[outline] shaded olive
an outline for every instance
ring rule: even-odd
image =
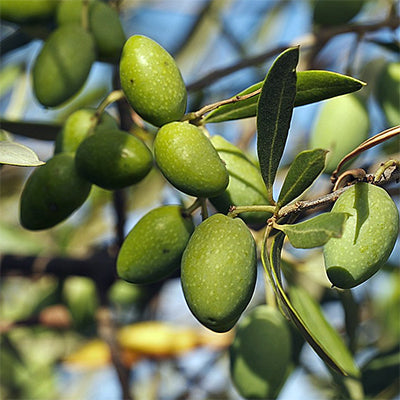
[[[275,399],[287,377],[291,359],[291,335],[287,322],[278,310],[267,305],[260,305],[250,310],[238,324],[234,340],[230,348],[230,372],[232,381],[241,396],[247,399]]]
[[[81,143],[87,136],[95,122],[95,109],[82,109],[74,112],[67,118],[63,125],[63,128],[57,136],[56,140],[55,153],[64,152],[75,152]],[[118,129],[117,121],[106,112],[104,112],[96,126],[94,132],[107,131]]]
[[[344,24],[346,23],[356,16],[361,10],[364,4],[364,0],[347,0],[343,1],[327,0],[314,0],[313,20],[314,24],[319,25],[332,26]]]
[[[331,173],[343,157],[358,146],[362,142],[367,139],[369,128],[369,118],[367,110],[360,100],[354,94],[350,94],[330,99],[322,104],[312,129],[310,141],[310,147],[314,149],[319,148],[329,150],[326,159],[325,173]]]
[[[323,249],[327,274],[329,279],[334,286],[347,289],[359,285],[368,279],[379,270],[389,257],[396,241],[399,229],[399,216],[397,208],[392,199],[384,189],[367,183],[357,183],[344,192],[335,203],[332,212],[343,212],[348,213],[349,217],[346,222],[342,237],[338,238],[331,238],[325,245]]]
[[[169,275],[179,267],[182,255],[190,236],[194,230],[194,226],[191,217],[184,214],[181,206],[175,205],[169,205],[154,209],[141,218],[139,221],[128,234],[120,250],[117,261],[117,270],[118,274],[121,278],[133,283],[150,283],[163,279]]]
[[[95,47],[92,35],[78,25],[70,25],[60,26],[48,37],[35,61],[32,74],[33,78],[33,89],[37,99],[43,105],[49,107],[55,107],[60,105],[69,99],[81,89],[85,82],[89,74],[92,65],[95,60]]]
[[[253,237],[246,225],[240,218],[234,219],[221,214],[215,214],[204,221],[198,226],[191,237],[182,257],[181,270],[181,280],[184,294],[187,304],[194,315],[203,325],[216,332],[222,332],[227,331],[233,327],[251,299],[255,286],[257,271],[256,249]]]
[[[180,72],[172,56],[156,42],[144,36],[136,35],[129,38],[124,45],[120,62],[120,72],[121,86],[131,106],[143,119],[156,126],[161,126],[169,122],[180,120],[185,113],[187,100],[187,92]]]
[[[228,173],[224,165],[217,152],[209,140],[198,127],[184,122],[173,122],[163,126],[158,132],[154,144],[154,153],[157,164],[163,174],[173,186],[185,193],[192,196],[203,197],[210,197],[218,195],[222,193],[228,185],[229,177]]]
[[[268,205],[267,194],[265,185],[258,167],[251,162],[241,150],[220,136],[216,135],[211,138],[212,142],[229,173],[229,184],[225,190],[221,195],[210,198],[210,201],[219,212],[226,214],[231,206],[260,205]],[[266,223],[267,219],[271,217],[272,213],[258,212],[245,212],[238,215],[248,223]]]
[[[19,23],[39,21],[53,16],[57,6],[57,1],[51,0],[1,0],[0,3],[1,19]]]
[[[91,184],[86,180],[80,177],[75,168],[75,164],[73,154],[67,153],[60,153],[52,158],[44,165],[36,168],[30,176],[27,181],[22,192],[20,202],[20,221],[23,227],[27,229],[34,230],[46,229],[54,226],[66,219],[85,202],[90,192]]]
[[[143,179],[150,171],[153,165],[153,159],[151,151],[148,148],[140,139],[124,131],[118,130],[114,130],[106,132],[100,131],[86,138],[80,145],[77,150],[75,158],[76,166],[79,174],[89,181],[102,188],[112,190],[118,189],[132,185]]]

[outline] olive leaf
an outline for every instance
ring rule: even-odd
[[[0,120],[1,127],[9,132],[26,137],[43,140],[50,141],[55,139],[62,126],[58,124],[48,123],[43,123],[23,121],[16,121],[1,119]]]
[[[315,149],[313,150],[307,150],[298,154],[292,163],[287,174],[280,192],[280,193],[277,205],[282,206],[286,204],[298,197],[307,189],[308,189],[315,180],[322,172],[324,168],[327,150],[319,149]]]
[[[261,259],[264,267],[269,277],[280,307],[282,311],[296,326],[305,339],[324,362],[335,371],[344,376],[359,377],[360,373],[349,351],[338,334],[330,324],[325,319],[319,306],[308,294],[304,289],[293,287],[290,290],[290,299],[283,289],[280,273],[281,252],[283,245],[284,234],[280,233],[272,239],[269,255],[265,241],[264,239],[261,255]]]
[[[299,47],[294,47],[286,50],[275,60],[266,77],[260,93],[259,101],[257,105],[257,150],[260,166],[261,173],[267,189],[268,199],[274,205],[273,194],[273,185],[278,167],[285,147],[291,120],[296,92],[296,73],[295,69],[297,65],[299,57]]]
[[[297,76],[296,95],[294,105],[295,107],[313,103],[337,96],[354,92],[360,90],[366,83],[348,76],[333,72],[321,70],[309,70],[307,71],[301,71],[297,72]],[[204,119],[204,123],[214,123],[251,117],[256,116],[256,111],[259,94],[256,94],[249,98],[221,106],[209,113]],[[238,93],[235,97],[247,95],[256,91],[262,87],[263,82],[259,82]]]
[[[296,224],[274,225],[275,228],[284,232],[293,246],[297,248],[312,248],[322,246],[332,237],[340,237],[349,214],[343,213],[327,212],[329,213],[324,213],[317,216]]]
[[[0,164],[6,164],[18,166],[39,166],[45,164],[42,160],[41,162],[38,157],[34,151],[27,147],[19,143],[14,142],[5,140],[7,141],[0,141]]]

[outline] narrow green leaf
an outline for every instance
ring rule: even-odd
[[[324,317],[319,307],[312,298],[308,297],[302,300],[302,293],[296,297],[300,289],[295,293],[289,298],[283,289],[280,274],[280,257],[283,244],[284,235],[280,233],[273,238],[269,257],[266,253],[267,247],[265,241],[263,244],[263,250],[261,254],[262,263],[269,277],[275,293],[279,301],[278,303],[282,310],[298,329],[305,339],[324,362],[335,371],[344,376],[359,377],[360,373],[350,353],[335,330],[330,326]],[[315,312],[316,322],[312,319]],[[294,305],[292,302],[292,296],[294,299]]]
[[[260,93],[259,101],[257,105],[257,150],[260,166],[261,173],[267,188],[268,198],[271,204],[274,204],[273,195],[273,185],[278,167],[285,147],[291,120],[296,92],[296,74],[295,69],[297,65],[299,56],[299,47],[294,47],[285,51],[275,60],[266,77]]]
[[[300,223],[294,224],[276,225],[274,227],[284,232],[293,246],[297,248],[312,248],[322,246],[332,237],[340,237],[342,234],[345,222],[348,217],[348,213],[341,213],[327,212],[329,213],[324,213]]]
[[[289,169],[280,192],[278,201],[278,205],[282,206],[287,204],[304,193],[305,190],[308,189],[315,180],[322,172],[324,168],[327,150],[319,149],[312,150],[307,150],[298,154],[292,163]]]
[[[319,351],[323,350],[324,357],[328,357],[338,367],[349,376],[358,377],[360,372],[350,352],[337,332],[328,322],[324,316],[319,305],[309,294],[306,290],[300,287],[292,286],[289,291],[289,294],[292,308],[294,309],[302,324],[319,348],[317,352],[320,355]]]
[[[57,134],[62,127],[62,125],[58,124],[45,123],[22,121],[15,121],[0,119],[1,128],[14,134],[20,135],[26,137],[42,140],[50,141],[55,140]]]
[[[38,157],[34,151],[27,147],[21,144],[15,142],[5,141],[0,141],[0,164],[6,164],[20,166],[37,166],[45,164],[42,160],[41,162]]]
[[[328,71],[310,70],[308,71],[301,71],[297,72],[297,78],[296,95],[294,105],[295,107],[313,103],[330,98],[354,92],[360,90],[366,83],[348,76]],[[256,110],[259,94],[249,98],[233,103],[224,105],[209,113],[204,119],[204,123],[213,123],[252,117],[256,116]],[[258,82],[235,96],[242,96],[254,92],[262,87],[263,82]]]

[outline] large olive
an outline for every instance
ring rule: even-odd
[[[210,198],[211,202],[218,211],[225,214],[229,211],[230,206],[265,205],[269,204],[267,197],[266,188],[260,172],[259,168],[251,162],[241,150],[217,134],[210,139],[224,163],[229,174],[229,183],[226,189],[221,195]],[[245,212],[238,215],[248,223],[265,223],[272,214],[263,212]]]
[[[22,23],[39,21],[53,16],[57,5],[57,1],[51,0],[1,0],[0,5],[1,19],[2,19],[18,23]]]
[[[253,237],[246,225],[240,218],[234,219],[221,214],[215,214],[204,221],[198,226],[191,237],[182,257],[181,272],[181,279],[184,295],[190,309],[196,318],[204,325],[213,331],[220,332],[227,331],[233,327],[251,299],[255,286],[257,271],[256,249]]]
[[[233,343],[230,348],[230,368],[231,378],[236,388],[245,399],[271,399],[276,398],[279,391],[287,376],[291,358],[291,335],[287,322],[278,310],[266,305],[261,305],[254,308],[239,322]]]
[[[148,213],[135,225],[126,238],[120,250],[117,261],[117,268],[118,274],[121,278],[133,283],[149,283],[157,281],[169,275],[179,267],[182,254],[191,235],[194,229],[193,223],[191,217],[185,215],[182,208],[177,205],[170,205],[157,208]]]
[[[138,138],[124,131],[115,129],[108,132],[101,131],[87,137],[80,145],[77,150],[75,159],[77,170],[84,178],[102,188],[112,190],[123,188],[137,183],[145,177],[150,171],[153,165],[153,158],[151,152],[145,144]]]
[[[185,113],[187,100],[187,92],[180,72],[172,56],[156,42],[147,37],[138,35],[134,35],[127,40],[123,48],[120,64],[120,78],[122,88],[129,102],[133,108],[143,119],[156,126],[161,126],[169,122],[180,120]]]
[[[342,237],[338,238],[332,238],[324,245],[324,252],[325,264],[328,277],[334,286],[347,289],[361,284],[377,272],[382,265],[386,262],[392,251],[399,231],[399,216],[397,208],[392,199],[384,189],[367,183],[356,183],[341,195],[332,208],[332,212],[343,212],[348,213],[349,217],[346,222]]]
[[[27,181],[22,192],[20,202],[20,219],[22,226],[28,229],[33,230],[47,229],[56,225],[64,220],[68,217],[78,208],[82,205],[87,198],[91,188],[91,184],[86,180],[80,177],[75,168],[75,164],[73,154],[67,153],[60,153],[52,158],[44,165],[36,168]]]
[[[313,20],[314,24],[328,26],[341,25],[346,23],[356,16],[360,11],[364,4],[365,0],[314,0]]]
[[[158,132],[154,144],[154,153],[157,164],[161,171],[171,184],[183,192],[190,195],[200,197],[212,197],[220,194],[224,191],[228,184],[229,176],[224,164],[210,141],[199,128],[188,123],[180,122],[173,122],[163,126]]]
[[[83,109],[73,112],[66,120],[62,129],[57,136],[55,147],[55,153],[64,152],[75,152],[81,143],[89,133],[95,122],[95,109]],[[95,127],[95,132],[115,130],[118,129],[117,121],[109,115],[106,111],[101,117],[100,120]]]
[[[92,64],[95,60],[95,45],[92,35],[80,26],[71,24],[59,27],[48,37],[35,61],[32,74],[33,78],[33,89],[37,99],[43,105],[49,107],[55,107],[60,105],[69,99],[81,89],[85,82],[89,74]]]
[[[325,173],[331,173],[336,167],[342,158],[355,148],[362,142],[367,139],[369,128],[369,118],[368,113],[365,107],[355,95],[351,94],[330,99],[322,105],[311,133],[310,144],[310,148],[320,148],[329,150],[326,160]]]

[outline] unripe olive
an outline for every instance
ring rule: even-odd
[[[364,4],[364,0],[347,0],[343,1],[327,0],[314,0],[313,22],[318,25],[322,25],[331,26],[345,24],[357,15],[360,11]]]
[[[376,89],[376,97],[384,112],[387,121],[390,126],[400,125],[400,99],[399,95],[400,79],[400,62],[393,62],[385,65],[379,75],[377,80]]]
[[[331,173],[336,167],[342,158],[355,148],[362,142],[367,139],[369,128],[369,118],[367,110],[361,102],[355,95],[351,94],[330,99],[322,105],[311,133],[310,144],[310,148],[320,148],[329,150],[326,160],[325,173]]]
[[[67,153],[60,153],[52,158],[44,165],[36,168],[28,179],[21,194],[20,205],[20,219],[21,223],[26,229],[35,230],[46,229],[54,226],[67,218],[78,208],[84,203],[89,194],[92,185],[87,181],[79,176],[75,168],[75,164],[73,154]]]
[[[169,275],[179,267],[182,254],[194,229],[193,223],[191,217],[185,215],[181,207],[177,205],[169,205],[156,208],[148,213],[135,225],[126,238],[120,250],[117,261],[117,271],[119,276],[123,279],[133,283],[151,283],[162,279]]]
[[[71,97],[81,89],[89,74],[92,64],[95,60],[95,47],[92,35],[78,25],[66,25],[56,29],[47,39],[44,45],[35,61],[33,68],[33,86],[34,92],[39,102],[43,105],[49,107],[55,107],[60,105]]]
[[[224,163],[229,174],[229,183],[226,189],[221,195],[210,198],[211,202],[218,211],[225,214],[229,211],[230,206],[259,205],[268,205],[266,189],[265,185],[258,167],[251,162],[241,150],[217,134],[210,139]],[[273,214],[263,212],[246,212],[238,215],[248,223],[259,223],[265,222]]]
[[[350,214],[345,224],[342,238],[331,238],[324,246],[324,252],[325,264],[328,277],[334,286],[347,289],[361,284],[377,272],[382,265],[386,262],[392,251],[397,238],[399,227],[399,215],[396,206],[391,198],[384,189],[367,183],[357,183],[342,194],[332,208],[332,212],[344,212]]]
[[[227,186],[229,181],[229,176],[227,171],[217,152],[209,140],[198,127],[184,122],[173,122],[163,126],[158,132],[154,144],[154,153],[157,164],[163,174],[171,184],[188,195],[200,197],[211,197],[221,194]]]
[[[286,321],[279,311],[267,305],[261,305],[254,308],[239,322],[233,343],[230,348],[230,368],[231,378],[238,392],[246,399],[271,399],[276,397],[288,374],[291,356],[291,335]]]
[[[244,222],[240,219],[233,219],[221,214],[215,214],[204,221],[198,226],[191,237],[182,257],[181,270],[181,279],[184,295],[190,309],[196,318],[204,325],[213,331],[220,332],[227,331],[233,327],[251,299],[255,286],[257,271],[256,251],[254,239]]]
[[[118,13],[111,7],[107,4],[101,1],[90,0],[88,12],[89,26],[90,31],[93,35],[100,58],[107,59],[114,59],[119,57],[126,39]],[[75,24],[82,25],[83,4],[83,0],[62,0],[57,9],[57,21],[58,25],[62,25],[74,23]]]
[[[0,0],[0,6],[1,18],[10,21],[18,23],[30,22],[45,19],[53,16],[57,5],[57,2],[53,0]]]
[[[90,131],[95,121],[95,109],[82,109],[74,112],[67,118],[60,133],[57,136],[56,140],[55,153],[64,152],[75,152],[81,143],[86,137]],[[117,121],[109,115],[106,111],[101,116],[100,120],[95,127],[95,132],[115,130],[118,129]]]
[[[80,145],[77,150],[75,158],[76,166],[79,174],[89,181],[102,188],[112,190],[118,189],[132,185],[143,179],[150,171],[153,165],[153,158],[151,152],[145,144],[138,138],[124,131],[118,130],[114,130],[107,132],[98,132],[86,138]]]
[[[143,119],[156,126],[161,126],[169,122],[180,120],[185,113],[187,100],[187,92],[180,72],[172,56],[156,42],[144,36],[136,35],[129,38],[126,42],[123,48],[120,64],[120,74],[121,86],[129,102],[133,108]]]

